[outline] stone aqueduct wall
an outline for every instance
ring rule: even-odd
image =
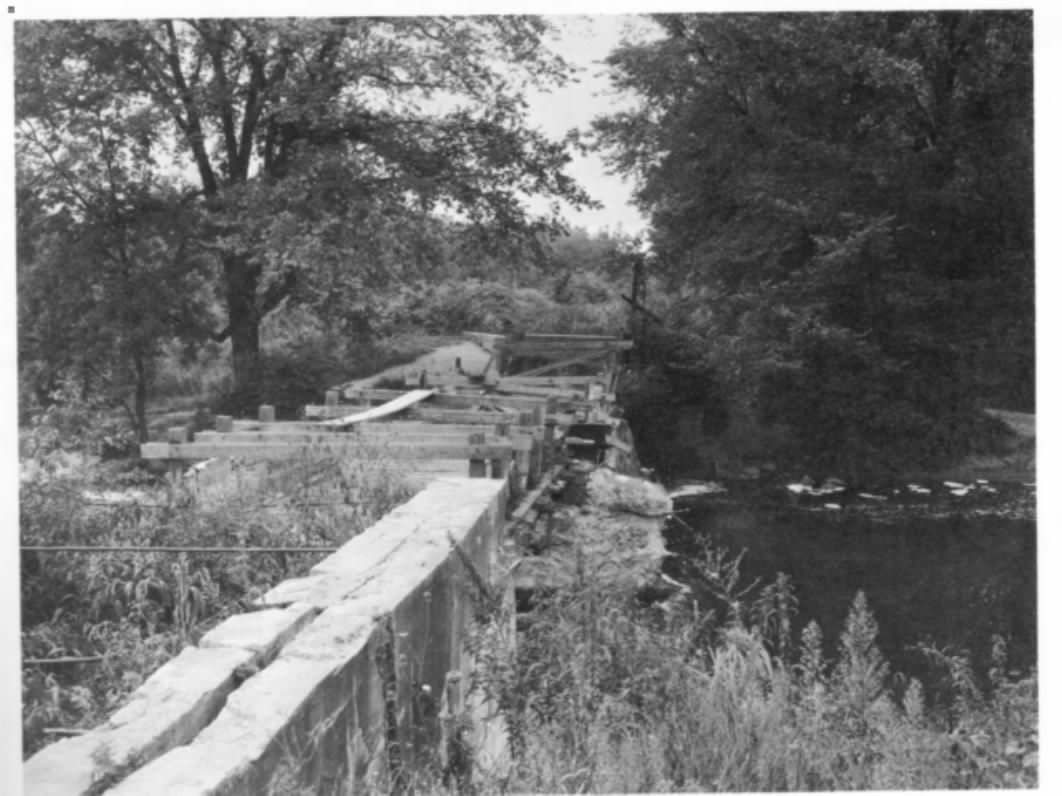
[[[478,582],[503,582],[509,575],[499,560],[509,487],[504,479],[440,478],[314,567],[309,576],[282,582],[262,599],[261,611],[231,617],[158,670],[107,723],[85,734],[49,745],[24,764],[25,793],[61,796],[108,793],[115,796],[291,793],[301,787],[318,794],[386,791],[394,780],[428,758],[438,760],[457,717],[478,709],[463,692],[473,663],[461,643],[479,590]],[[470,744],[503,765],[506,751],[496,732],[492,749],[484,736]]]

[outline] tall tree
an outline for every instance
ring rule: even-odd
[[[709,358],[760,402],[761,412],[802,428],[809,451],[845,450],[847,460],[870,459],[902,442],[926,458],[950,454],[970,424],[949,421],[968,413],[980,391],[993,400],[1026,407],[1032,402],[1033,322],[1031,15],[1023,12],[666,15],[655,18],[663,35],[654,41],[621,47],[609,58],[615,83],[642,96],[640,107],[597,121],[597,141],[611,150],[614,167],[639,178],[639,202],[651,214],[658,272],[688,299],[680,310],[710,343]]]
[[[147,401],[160,345],[177,337],[189,342],[205,339],[209,326],[207,278],[210,263],[188,251],[194,218],[170,189],[139,182],[130,183],[117,155],[121,148],[101,128],[98,156],[81,162],[110,173],[106,180],[85,182],[72,197],[66,181],[48,182],[54,173],[34,171],[24,163],[18,174],[20,245],[18,265],[20,378],[42,404],[50,400],[50,393],[64,382],[77,381],[82,397],[125,407],[141,441],[147,438]],[[67,207],[49,202],[57,197],[77,200]]]
[[[236,19],[21,23],[16,28],[16,114],[21,128],[54,137],[46,146],[56,156],[56,144],[88,103],[104,104],[107,116],[133,124],[148,146],[152,168],[194,185],[203,221],[197,244],[220,261],[219,293],[228,310],[228,325],[217,337],[231,337],[235,383],[245,403],[257,401],[260,386],[259,325],[263,317],[300,286],[321,279],[343,281],[346,290],[367,289],[373,282],[395,276],[406,263],[389,248],[414,255],[418,225],[438,211],[454,213],[502,242],[528,238],[558,221],[529,217],[519,197],[538,193],[581,204],[587,198],[562,171],[568,157],[563,146],[549,141],[524,126],[521,90],[529,83],[562,82],[569,70],[542,45],[547,26],[538,19],[517,16],[461,18]]]

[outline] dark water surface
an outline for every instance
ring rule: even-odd
[[[822,627],[831,657],[855,592],[864,590],[880,627],[879,646],[894,670],[925,678],[929,675],[925,657],[910,648],[920,640],[969,652],[977,670],[986,669],[993,634],[1003,635],[1009,645],[1009,668],[1025,671],[1036,661],[1036,524],[1031,514],[950,500],[879,510],[870,506],[846,505],[840,510],[786,504],[783,488],[776,488],[768,495],[756,493],[704,501],[678,510],[682,522],[671,522],[667,531],[668,548],[679,554],[669,566],[672,575],[690,574],[689,557],[697,555],[705,541],[734,555],[746,550],[742,564],[743,584],[760,577],[767,584],[781,571],[792,577],[800,604],[796,633],[813,617]],[[992,504],[1004,505],[1009,495],[1001,493]],[[1020,484],[999,491],[1020,494]]]

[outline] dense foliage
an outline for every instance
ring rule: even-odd
[[[511,16],[462,18],[233,19],[21,22],[16,29],[16,109],[19,164],[46,217],[62,213],[79,225],[93,223],[95,195],[105,190],[120,205],[142,205],[141,195],[171,212],[186,211],[194,217],[179,253],[210,258],[213,295],[224,307],[227,326],[214,330],[218,338],[231,338],[235,387],[249,405],[257,400],[261,384],[259,326],[263,318],[289,295],[319,304],[337,296],[355,304],[369,289],[433,261],[447,245],[512,250],[535,244],[537,233],[557,228],[558,218],[533,218],[520,197],[539,195],[580,205],[588,199],[562,170],[569,157],[563,144],[552,142],[524,124],[523,87],[562,83],[569,68],[542,45],[547,25],[537,18]],[[122,258],[124,266],[138,273],[159,258],[156,254]],[[152,313],[169,313],[168,296],[160,293]],[[99,255],[93,251],[73,266],[89,268]],[[458,234],[451,234],[446,218],[458,220]]]
[[[714,366],[736,404],[753,405],[762,422],[790,425],[805,451],[824,466],[842,470],[938,463],[962,453],[979,430],[973,411],[985,403],[1030,411],[1033,403],[1033,210],[1031,14],[1024,12],[980,12],[657,15],[661,38],[618,48],[609,58],[614,83],[641,96],[639,107],[597,120],[596,141],[610,149],[614,167],[639,179],[638,203],[652,216],[653,271],[672,302],[668,314],[701,350],[692,361]]]

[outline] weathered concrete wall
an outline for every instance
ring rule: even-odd
[[[187,743],[216,716],[244,673],[268,663],[282,646],[315,616],[314,608],[295,604],[288,607],[230,618],[205,636],[198,647],[190,647],[156,671],[106,723],[81,736],[66,739],[48,746],[25,762],[24,781],[25,793],[58,796],[97,792],[101,784],[117,780],[125,773],[175,747]]]
[[[471,662],[461,643],[478,595],[477,579],[490,584],[504,574],[498,560],[508,492],[507,480],[441,478],[313,568],[309,576],[282,583],[262,598],[263,611],[230,619],[153,676],[170,690],[134,695],[137,719],[50,746],[26,763],[26,793],[58,794],[100,792],[115,781],[111,794],[250,794],[292,792],[303,786],[317,794],[386,790],[391,780],[438,759],[446,718],[464,709],[445,698],[468,676]],[[266,664],[236,689],[237,679]]]

